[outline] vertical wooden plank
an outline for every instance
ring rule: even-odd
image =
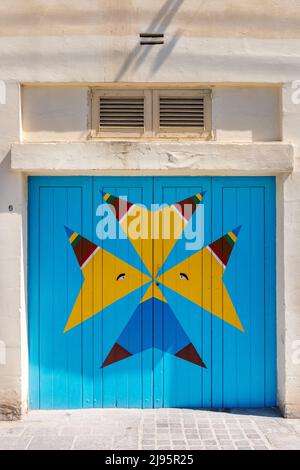
[[[94,241],[93,224],[93,195],[92,188],[93,179],[89,177],[82,177],[80,180],[80,191],[76,188],[70,188],[68,191],[68,226],[72,227],[80,226],[80,233],[89,240]],[[78,331],[78,340],[81,336],[81,346],[78,342],[76,346],[80,352],[82,361],[78,361],[77,369],[79,374],[79,368],[81,365],[82,373],[82,381],[81,385],[82,393],[82,406],[86,408],[90,408],[94,406],[94,384],[93,369],[94,347],[94,318],[82,323],[80,327],[80,337]],[[73,299],[77,297],[81,286],[84,280],[79,269],[74,271],[69,251],[68,263],[69,275],[72,273],[73,284],[69,286],[69,298],[68,296],[69,311],[71,311]],[[69,346],[69,364],[72,364],[74,358],[72,352],[72,342]]]
[[[117,397],[116,368],[118,368],[120,364],[116,363],[102,369],[102,387],[103,407],[109,407],[113,408],[118,406]],[[114,338],[114,326],[112,322],[106,322],[106,314],[100,313],[102,328],[102,336],[101,338],[102,350],[101,354],[103,362],[113,344],[112,338]],[[103,188],[103,192],[118,195],[117,188],[116,186],[105,186]],[[114,317],[114,321],[118,322],[118,313],[114,304],[110,309],[109,314]],[[116,252],[117,248],[116,244],[116,240],[110,240],[110,247],[112,252]],[[103,272],[102,276],[105,276],[105,266],[102,266]],[[106,247],[106,243],[102,241],[102,247]],[[97,362],[98,355],[95,358]],[[96,368],[100,366],[95,364]],[[102,288],[103,290],[103,283]]]
[[[116,393],[116,402],[115,406],[119,408],[128,408],[129,404],[129,378],[130,376],[129,371],[130,369],[132,374],[138,368],[137,363],[137,354],[125,360],[110,366],[112,372],[114,368],[115,379]],[[117,325],[122,321],[123,309],[127,311],[130,307],[130,303],[128,301],[128,295],[122,300],[122,310],[116,306],[115,313],[115,321]],[[128,186],[129,182],[126,177],[126,186],[125,188],[118,186],[113,194],[123,196],[127,196],[130,202],[130,192]],[[119,241],[118,238],[114,241],[116,252],[118,249]],[[138,324],[136,334],[139,335]],[[131,368],[131,363],[134,362],[134,366],[135,367]],[[118,274],[117,267],[115,271],[117,277]],[[139,401],[137,401],[136,406],[139,407]],[[105,276],[105,272],[103,272],[103,276]],[[126,250],[128,254],[128,247]],[[138,377],[139,369],[137,375]],[[134,196],[136,197],[136,193]]]
[[[174,343],[177,344],[177,333],[176,326],[173,322],[168,324],[165,320],[167,310],[170,305],[159,302],[154,306],[159,310],[158,314],[153,313],[157,323],[154,328],[155,334],[161,333],[157,342],[160,349],[155,350],[155,367],[156,401],[159,404],[159,392],[161,395],[161,406],[168,408],[178,406],[180,390],[178,387],[178,374],[180,374],[180,365],[178,368],[178,359],[164,351],[164,346],[166,342],[166,335],[171,329],[171,334],[174,338]],[[154,200],[155,204],[171,204],[176,201],[178,189],[174,184],[174,180],[170,180],[163,178],[156,178],[155,185]],[[160,251],[159,256],[160,260],[159,263],[160,267],[163,267],[166,255],[162,242],[159,247]],[[163,295],[165,295],[163,285],[161,288]],[[173,249],[176,257],[176,246]],[[155,270],[159,266],[154,266]],[[158,256],[156,252],[155,257]],[[171,315],[173,314],[171,308]]]
[[[129,396],[132,395],[133,402],[136,407],[141,407],[141,394],[140,385],[141,373],[139,364],[140,354],[136,354],[125,360],[110,366],[110,373],[114,370],[116,391],[116,402],[115,406],[119,408],[129,408]],[[127,197],[129,201],[142,201],[140,191],[129,188],[130,180],[126,180],[126,187],[118,186],[112,194]],[[130,304],[130,296],[126,296],[122,301],[122,309],[116,305],[115,312],[115,321],[117,325],[122,321],[122,317],[125,311],[132,309],[132,315],[135,309]],[[135,333],[138,337],[141,333],[141,317],[139,316],[137,320]],[[114,240],[116,252],[118,249],[119,241],[118,238]],[[129,246],[129,242],[125,248],[128,258]],[[118,274],[117,267],[116,269],[116,277]],[[130,331],[128,336],[133,333]]]
[[[142,384],[143,386],[142,371],[142,354],[138,353],[132,357],[128,361],[126,368],[127,382],[127,388],[126,392],[127,396],[126,401],[126,406],[130,408],[137,407],[142,409],[143,401],[143,391]],[[133,183],[129,178],[127,192],[129,201],[138,201],[145,202],[145,187],[140,187],[136,188],[133,180]],[[139,352],[142,350],[142,337],[143,317],[141,313],[137,319],[135,335],[138,336],[134,339],[138,345]],[[128,243],[127,252],[128,259],[130,259],[130,246]],[[141,259],[137,267],[141,270],[142,261]],[[128,304],[126,308],[130,308],[130,304]],[[121,400],[120,402],[120,407],[123,405]],[[119,395],[122,395],[121,391]],[[140,242],[142,245],[142,240]]]
[[[30,365],[29,372],[29,408],[36,409],[40,407],[40,318],[39,312],[40,292],[40,272],[39,268],[40,238],[40,223],[39,216],[40,212],[39,208],[40,202],[39,191],[40,191],[38,182],[36,178],[29,177],[28,181],[29,187],[29,197],[28,201],[29,209],[28,229],[29,233],[28,242],[29,249],[28,258],[28,324],[29,336],[28,340],[29,348],[29,361]]]
[[[277,381],[276,372],[277,368],[276,361],[276,182],[275,177],[267,179],[265,187],[265,205],[266,209],[265,214],[265,288],[266,292],[265,297],[265,406],[275,406],[277,399]]]
[[[265,369],[266,365],[265,360],[265,311],[266,279],[265,264],[266,260],[265,245],[265,214],[269,210],[266,204],[265,192],[267,188],[263,187],[252,187],[250,190],[251,198],[250,231],[251,248],[250,269],[250,291],[251,321],[249,332],[251,342],[250,381],[251,386],[250,403],[252,407],[263,407],[265,394]]]
[[[225,325],[223,321],[223,406],[228,408],[236,406],[238,402],[238,372],[237,368],[238,360],[238,332],[230,325]],[[222,183],[222,199],[223,227],[222,231],[223,235],[227,232],[233,229],[239,225],[237,205],[239,196],[239,188],[224,188]],[[233,252],[223,276],[224,285],[223,294],[226,288],[233,302],[237,309],[237,314],[240,314],[237,304],[238,294],[238,266],[237,260]],[[247,255],[244,250],[243,255]],[[238,249],[235,245],[234,250]],[[243,253],[240,249],[240,255]]]
[[[68,247],[64,228],[67,218],[67,189],[63,187],[52,187],[53,199],[53,226],[52,230],[53,244],[53,248],[50,254],[53,260],[52,294],[53,296],[52,329],[48,331],[48,337],[50,336],[53,347],[53,408],[67,408],[69,403],[69,392],[67,387],[69,371],[67,357],[67,338],[63,332],[65,325],[64,313],[69,314],[66,310],[67,304],[67,266],[66,259]],[[78,327],[77,329],[68,335],[75,336],[78,330]],[[43,337],[43,341],[47,341],[46,337]],[[74,381],[77,379],[73,376]]]
[[[53,393],[54,397],[53,404],[54,408],[82,408],[82,337],[81,333],[82,327],[81,325],[64,334],[65,325],[74,304],[68,299],[77,297],[81,287],[81,273],[68,239],[65,232],[65,226],[78,230],[82,234],[81,218],[82,214],[82,187],[74,188],[70,187],[72,183],[67,179],[60,179],[57,187],[53,186],[54,213],[53,228],[53,261],[54,265],[53,288],[53,330],[52,334],[53,338]],[[72,256],[73,262],[72,268],[70,272],[69,260]],[[77,278],[79,282],[75,283]]]
[[[53,232],[54,228],[53,220],[54,220],[53,188],[48,188],[42,187],[40,190],[40,211],[39,215],[40,221],[40,260],[40,301],[39,305],[40,315],[40,329],[39,333],[40,339],[40,408],[47,409],[53,408],[53,330],[54,326],[53,305],[54,294],[53,290],[54,262],[53,256],[54,242]]]
[[[93,406],[97,408],[100,407],[105,407],[103,393],[103,370],[101,366],[104,360],[103,353],[103,317],[101,313],[95,315],[92,319],[93,336],[92,340],[93,348],[92,366],[93,372],[92,374],[93,378]],[[92,209],[92,214],[89,214],[88,219],[89,219],[92,241],[101,248],[103,248],[103,241],[97,235],[97,225],[99,221],[97,214],[97,208],[103,204],[103,197],[102,192],[104,189],[104,184],[102,179],[97,177],[92,177],[92,191],[91,198],[92,200],[90,206]],[[96,294],[95,290],[96,282],[96,269],[94,266],[94,276],[93,285],[94,289],[93,304]],[[103,282],[98,280],[97,289],[103,291]]]
[[[253,241],[251,237],[251,219],[250,215],[251,205],[251,187],[244,183],[241,177],[240,186],[236,190],[237,201],[236,202],[236,220],[232,228],[241,225],[241,229],[229,262],[227,269],[227,277],[236,276],[234,282],[236,286],[235,291],[232,295],[232,300],[235,306],[237,314],[244,328],[244,334],[235,328],[235,333],[237,344],[237,354],[235,367],[237,375],[237,393],[236,402],[239,407],[248,407],[251,402],[250,398],[251,378],[251,330],[253,322],[251,300],[251,293],[253,288],[251,282],[252,280],[251,275],[252,267],[256,260],[253,257]],[[236,264],[236,273],[230,271],[231,263]],[[235,184],[239,184],[238,178]]]
[[[151,300],[141,303],[142,318],[141,329],[141,345],[142,349],[141,358],[142,388],[142,406],[145,408],[151,408],[155,407],[155,401],[157,397],[155,394],[154,370],[155,366],[153,350],[154,334],[153,304]],[[146,205],[147,209],[151,211],[152,204],[154,200],[154,178],[150,177],[151,178],[143,178],[143,196],[142,200],[144,205]],[[143,256],[146,250],[147,241],[142,242],[142,258],[140,261],[140,267],[142,267]],[[149,271],[150,275],[153,275],[153,265],[151,264]],[[153,293],[153,283],[150,287]]]
[[[82,363],[86,352],[85,345],[87,322],[84,322],[68,332],[64,334],[66,343],[67,353],[67,360],[68,380],[67,384],[68,388],[68,403],[70,408],[78,408],[83,406],[83,389],[84,377],[86,377],[86,364]],[[83,203],[84,195],[84,181],[82,178],[79,187],[67,187],[67,213],[65,218],[67,226],[77,230],[84,237],[89,238],[89,234],[85,230],[83,222],[86,208]],[[84,281],[82,274],[72,249],[68,240],[69,245],[65,262],[67,271],[66,275],[67,285],[67,299],[68,315],[72,310],[74,301],[78,296]],[[89,407],[90,402],[84,404]]]
[[[201,356],[207,368],[202,371],[203,377],[202,382],[202,407],[209,408],[212,406],[212,369],[213,365],[212,360],[212,315],[202,309],[202,343]],[[213,195],[212,178],[206,178],[203,187],[206,192],[204,196],[204,247],[211,243],[212,239],[212,205]],[[204,273],[206,269],[205,261],[202,261],[202,288],[204,289],[211,286],[211,278],[207,280],[204,280]]]
[[[223,329],[222,320],[211,314],[212,322],[212,359],[211,363],[212,371],[212,407],[223,407]],[[212,241],[213,241],[219,238],[223,235],[223,229],[224,225],[223,218],[222,202],[223,198],[223,190],[221,178],[212,178],[212,212],[211,216],[212,220]],[[211,281],[213,290],[214,282],[215,282],[212,275]],[[212,297],[212,308],[214,308],[214,303],[215,301]]]
[[[142,314],[142,346],[143,348],[141,355],[142,365],[141,371],[142,375],[142,404],[143,408],[154,408],[154,374],[153,370],[154,366],[153,361],[153,352],[152,348],[144,349],[145,345],[149,342],[149,337],[151,337],[153,342],[153,308],[151,302],[147,301],[149,302],[141,304]]]
[[[182,378],[184,381],[186,377],[186,397],[183,402],[189,408],[199,408],[202,406],[203,376],[203,368],[186,361],[182,361],[182,366],[184,364],[185,372]],[[203,342],[203,322],[202,324],[203,317],[201,314],[201,309],[195,308],[190,304],[187,312],[188,318],[186,333],[196,349],[201,355],[201,351]],[[176,200],[180,200],[203,191],[203,187],[199,180],[199,186],[193,186],[197,182],[187,178],[184,187],[177,190],[177,195]],[[196,331],[197,335],[197,341],[195,341],[190,337],[191,331]],[[193,251],[187,249],[185,244],[185,253],[189,258]],[[199,273],[203,267],[202,258],[198,265]],[[190,266],[192,262],[188,261],[188,266]],[[183,282],[179,278],[177,282]],[[200,282],[198,285],[200,290]],[[188,290],[191,291],[191,286]]]
[[[103,378],[104,371],[101,367],[104,360],[103,351],[103,317],[101,313],[94,315],[92,321],[93,339],[92,337],[93,351],[92,364],[93,374],[92,372],[93,380],[93,406],[97,408],[105,407],[104,399]],[[92,200],[90,206],[92,209],[92,214],[89,214],[88,218],[90,222],[92,233],[92,241],[101,248],[103,248],[103,240],[98,238],[96,232],[98,221],[98,219],[96,215],[98,206],[103,204],[102,190],[104,190],[101,178],[94,177],[92,180],[92,191],[91,198]],[[94,305],[96,292],[95,293],[96,279],[96,269],[94,266],[94,272],[93,287],[94,291],[93,298],[93,303]],[[97,289],[103,293],[103,281],[97,282]]]

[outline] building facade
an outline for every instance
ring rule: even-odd
[[[132,407],[212,407],[217,408],[279,406],[285,416],[300,417],[300,249],[300,170],[300,7],[298,1],[222,1],[170,0],[146,2],[141,0],[37,1],[11,0],[10,5],[0,4],[0,355],[0,417],[17,418],[29,408]],[[141,207],[138,225],[153,224],[155,209],[152,205],[164,203],[179,222],[166,240],[151,235],[151,240],[137,241],[125,223],[134,207]],[[202,241],[188,254],[175,233],[178,227],[188,226],[197,212],[200,216]],[[100,236],[101,209],[116,207],[117,226],[125,236],[106,241]],[[187,216],[181,209],[187,200],[192,212]],[[122,210],[117,206],[124,197],[129,198]]]

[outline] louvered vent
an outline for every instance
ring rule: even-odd
[[[204,97],[190,97],[186,98],[176,97],[160,97],[160,112],[159,117],[160,123],[160,127],[193,128],[204,128]]]
[[[100,97],[100,114],[99,125],[100,129],[111,128],[144,128],[144,98],[142,97],[133,98],[129,97]]]

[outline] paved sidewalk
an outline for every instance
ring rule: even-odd
[[[19,422],[0,422],[0,449],[104,449],[108,450],[143,449],[264,449],[300,449],[300,420],[287,420],[280,417],[277,411],[273,409],[257,410],[235,410],[225,411],[186,410],[176,409],[150,410],[99,409],[93,410],[59,411],[32,411]]]

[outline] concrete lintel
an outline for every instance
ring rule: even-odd
[[[275,175],[292,172],[294,162],[292,145],[283,143],[234,143],[165,141],[161,142],[96,141],[79,143],[70,142],[58,143],[37,143],[13,144],[11,152],[11,169],[29,174],[95,174],[98,170],[102,175],[127,174],[156,174],[229,175]]]

